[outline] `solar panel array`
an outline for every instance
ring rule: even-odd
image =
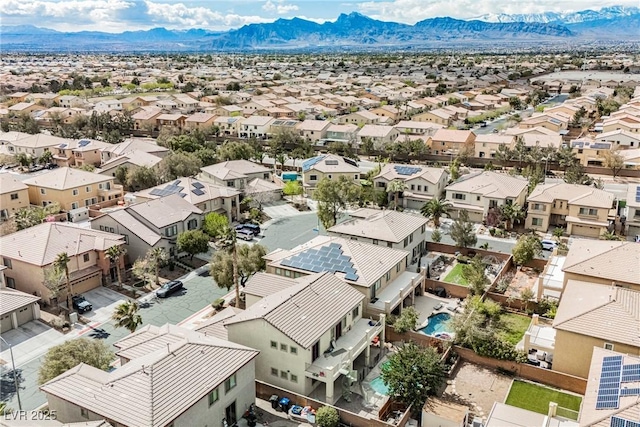
[[[196,181],[192,183],[192,185],[194,188],[201,189],[205,187],[202,183]]]
[[[398,166],[394,166],[395,171],[400,175],[405,175],[410,176],[420,172],[421,168],[405,166],[401,166],[397,165]]]
[[[198,196],[201,196],[205,194],[205,192],[198,188],[195,188],[191,190],[192,193]]]
[[[302,164],[302,168],[303,172],[305,172],[311,169],[311,167],[312,167],[326,157],[324,156],[318,156],[307,160]]]
[[[608,356],[603,358],[601,374],[596,403],[596,409],[617,409],[619,406],[619,399],[622,368],[622,356]]]
[[[640,202],[640,186],[637,186],[636,189],[636,202]]]
[[[89,140],[83,139],[79,141],[78,144],[79,147],[84,147],[90,144],[91,141]]]
[[[640,427],[640,422],[636,421],[633,421],[622,418],[616,416],[612,416],[611,418],[610,425],[612,427]]]
[[[164,197],[172,194],[179,193],[185,188],[180,186],[175,183],[180,183],[180,181],[176,181],[173,183],[168,185],[163,188],[155,188],[148,194],[156,196]],[[180,193],[181,197],[184,197],[183,193]]]
[[[325,272],[341,272],[345,274],[345,279],[351,281],[357,281],[359,277],[352,261],[351,258],[343,253],[341,245],[337,243],[330,243],[329,245],[318,248],[311,248],[281,261],[281,265],[299,269],[316,273]]]
[[[623,366],[621,382],[623,383],[634,382],[640,382],[640,364],[635,364],[631,365],[627,365]]]

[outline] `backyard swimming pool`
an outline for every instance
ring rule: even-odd
[[[370,382],[370,385],[373,390],[377,393],[383,395],[388,395],[389,391],[388,392],[388,388],[384,383],[381,376],[378,376]]]
[[[420,329],[421,332],[427,335],[433,336],[437,336],[439,334],[446,334],[450,336],[453,332],[452,328],[449,325],[449,320],[451,319],[451,315],[447,313],[438,313],[428,318],[428,325]]]

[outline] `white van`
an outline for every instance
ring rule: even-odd
[[[554,240],[547,239],[543,239],[542,241],[541,239],[542,249],[545,250],[552,250],[557,247],[558,247],[558,243]]]

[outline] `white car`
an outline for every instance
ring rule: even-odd
[[[558,247],[558,243],[554,240],[547,239],[543,239],[541,242],[543,251],[544,250],[552,250],[557,247]]]

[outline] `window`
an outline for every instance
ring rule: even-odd
[[[88,410],[84,408],[80,408],[81,416],[88,419],[89,417],[89,412]]]
[[[479,201],[481,200],[481,196],[476,196],[476,200]]]
[[[285,344],[281,343],[280,345],[280,349],[281,351],[285,351],[285,353],[288,349],[288,348],[287,344]]]
[[[102,225],[99,226],[100,231],[105,231],[105,227]]]
[[[359,313],[359,306],[356,306],[352,311],[352,319],[356,319],[358,317]]]
[[[282,275],[282,270],[280,268],[276,268],[275,271],[276,275]]]
[[[358,180],[359,179],[359,175],[357,174],[354,175],[354,180]]]
[[[278,345],[276,341],[270,341],[270,347],[276,349],[277,349]]]
[[[291,271],[289,270],[284,270],[284,273],[285,277],[291,277]]]
[[[421,228],[421,234],[424,234],[426,230],[426,226],[424,224]]]
[[[226,183],[227,187],[234,187],[235,185],[234,186],[234,181],[227,181]]]
[[[392,248],[393,246],[392,242],[387,242],[387,247]]]
[[[113,227],[109,227],[109,232],[114,233],[115,233],[115,231]]]
[[[407,246],[409,242],[409,238],[407,236],[404,240],[404,247],[408,247]]]
[[[532,218],[532,225],[535,226],[542,226],[543,224],[543,219],[539,218]]]
[[[291,374],[290,379],[291,381],[296,383],[298,382],[298,378],[297,375]]]
[[[277,378],[279,371],[279,370],[275,368],[271,368],[271,375],[276,376]]]
[[[171,237],[176,235],[177,233],[177,226],[175,225],[168,227],[165,230],[165,236],[167,237]]]
[[[7,268],[12,269],[12,266],[11,259],[4,257],[3,258],[3,263]]]
[[[208,400],[209,406],[211,406],[216,402],[219,400],[219,392],[217,388],[216,388],[208,394]]]
[[[457,200],[465,200],[466,197],[465,194],[457,193],[453,193],[453,198]]]
[[[378,245],[378,240],[377,239],[373,239],[373,242],[371,242],[375,245]]]
[[[72,191],[72,195],[75,196],[77,196],[79,193],[78,189],[73,189]]]
[[[225,382],[225,392],[229,392],[232,389],[237,385],[236,378],[236,374],[234,374],[228,378]]]
[[[597,209],[585,208],[580,208],[579,212],[581,216],[582,215],[597,216]]]
[[[11,200],[17,200],[19,196],[18,195],[17,193],[12,193],[10,196]]]
[[[288,372],[284,371],[281,371],[280,373],[280,377],[284,379],[287,379],[288,381]]]
[[[42,188],[40,188],[40,193],[44,195],[45,193],[46,195],[46,189]]]
[[[385,276],[386,281],[389,282],[391,277],[391,273],[392,272],[388,271]]]
[[[293,346],[290,346],[290,353],[296,355],[297,355],[297,347]]]
[[[412,183],[411,188],[412,191],[415,190],[415,184],[414,186]]]
[[[614,350],[614,344],[606,342],[604,344],[604,348],[607,350]]]
[[[85,253],[84,255],[83,253],[83,262],[88,262],[90,261],[90,257],[89,253]]]
[[[412,243],[413,241],[413,232],[409,237],[409,243]]]
[[[89,193],[91,192],[91,186],[86,186],[85,189],[86,192]]]
[[[399,272],[400,270],[400,264],[399,262],[396,266],[396,272]]]
[[[78,202],[74,202],[71,204],[71,208],[72,210],[74,209],[78,209],[79,207],[79,206]]]
[[[15,289],[15,279],[10,277],[6,277],[7,285],[7,287],[14,289]]]
[[[316,181],[317,179],[317,175],[310,175],[309,178],[310,181]]]
[[[541,204],[537,203],[535,203],[534,205],[533,203],[532,209],[535,210],[545,211],[545,206]]]
[[[197,223],[197,219],[191,219],[190,221],[189,219],[187,226],[188,230],[192,230],[196,229],[198,225]]]

